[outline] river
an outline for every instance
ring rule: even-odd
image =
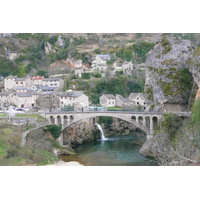
[[[144,135],[136,133],[132,133],[132,134],[124,136],[115,136],[109,137],[104,140],[99,140],[95,141],[87,142],[81,145],[75,146],[74,148],[76,155],[65,156],[61,156],[60,159],[66,162],[73,161],[77,161],[85,166],[158,166],[157,162],[153,159],[142,155],[138,152],[142,145],[141,141],[145,139]]]

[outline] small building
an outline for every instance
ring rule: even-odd
[[[116,105],[116,97],[114,95],[110,94],[105,94],[101,96],[100,99],[100,105],[103,107],[115,107]]]
[[[1,92],[0,95],[0,105],[3,106],[7,106],[12,103],[11,97],[12,95],[15,91],[16,90],[10,89],[4,92]]]
[[[58,87],[62,89],[64,86],[64,80],[60,78],[44,78],[42,82],[43,87],[44,86],[53,87]]]
[[[11,97],[11,103],[17,106],[18,107],[22,108],[25,107],[33,107],[35,106],[35,102],[38,97],[38,93],[33,91],[31,92],[18,92],[14,93]]]
[[[95,60],[92,61],[92,66],[93,70],[97,70],[97,69],[102,72],[104,72],[107,68],[107,61],[110,61],[110,55],[108,54],[98,54],[97,56],[96,54]]]
[[[90,106],[89,105],[89,99],[87,95],[86,96],[83,92],[75,91],[70,91],[72,90],[64,92],[58,92],[54,94],[57,95],[58,99],[59,99],[59,103],[60,107],[64,107],[62,106],[67,105],[73,106],[79,104],[81,104],[85,106],[86,107]]]
[[[135,106],[135,102],[131,101],[129,98],[125,98],[120,95],[117,94],[116,97],[116,106],[119,107],[128,107]]]
[[[140,93],[131,93],[129,96],[129,98],[130,100],[135,102],[136,105],[141,105],[145,111],[147,108],[147,101],[146,94]]]

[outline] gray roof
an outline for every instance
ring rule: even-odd
[[[138,96],[141,100],[145,100],[147,95],[142,93],[131,93],[129,96],[129,98],[134,99]]]
[[[0,93],[0,95],[5,96],[7,96],[15,92],[15,90],[14,89],[10,89],[6,91]]]
[[[38,88],[44,91],[46,90],[50,91],[53,91],[59,87],[51,87],[45,86],[41,86]]]
[[[13,78],[15,79],[17,76],[8,75],[10,76],[4,78],[7,79],[12,79],[10,78],[14,79]]]
[[[27,79],[25,78],[16,78],[15,81],[25,81]]]
[[[58,96],[65,97],[75,97],[76,98],[82,95],[84,93],[80,92],[78,92],[74,91],[76,92],[68,92],[54,93]]]
[[[122,99],[121,99],[123,103],[133,102],[128,98],[124,98]]]
[[[32,90],[30,88],[22,87],[14,87],[15,90]]]
[[[59,78],[44,78],[43,81],[59,81],[61,79]]]
[[[104,94],[104,96],[110,99],[116,99],[116,97],[112,94]]]
[[[25,92],[17,92],[16,95],[20,97],[31,97],[31,95],[29,93]]]

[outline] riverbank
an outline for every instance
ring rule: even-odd
[[[53,164],[47,165],[44,166],[85,166],[76,161],[65,162],[63,161],[59,161]]]

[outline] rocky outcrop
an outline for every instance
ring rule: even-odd
[[[45,54],[48,55],[49,53],[53,53],[56,52],[55,49],[53,49],[52,45],[48,42],[46,42],[45,45],[44,50],[45,48]]]
[[[89,120],[85,119],[87,120],[82,120],[78,122],[74,123],[74,124],[67,128],[63,131],[63,137],[64,145],[75,145],[84,143],[84,142],[93,140],[96,138],[101,137],[96,133],[95,132],[96,128],[93,124],[93,120]]]
[[[188,98],[191,92],[193,80],[191,70],[191,59],[193,59],[193,55],[195,48],[193,44],[188,40],[183,40],[178,38],[174,38],[170,36],[163,34],[159,39],[153,50],[149,54],[146,61],[146,76],[145,81],[146,93],[149,95],[148,98],[153,101],[153,106],[155,110],[171,110],[175,111],[184,110],[184,106],[188,103]]]

